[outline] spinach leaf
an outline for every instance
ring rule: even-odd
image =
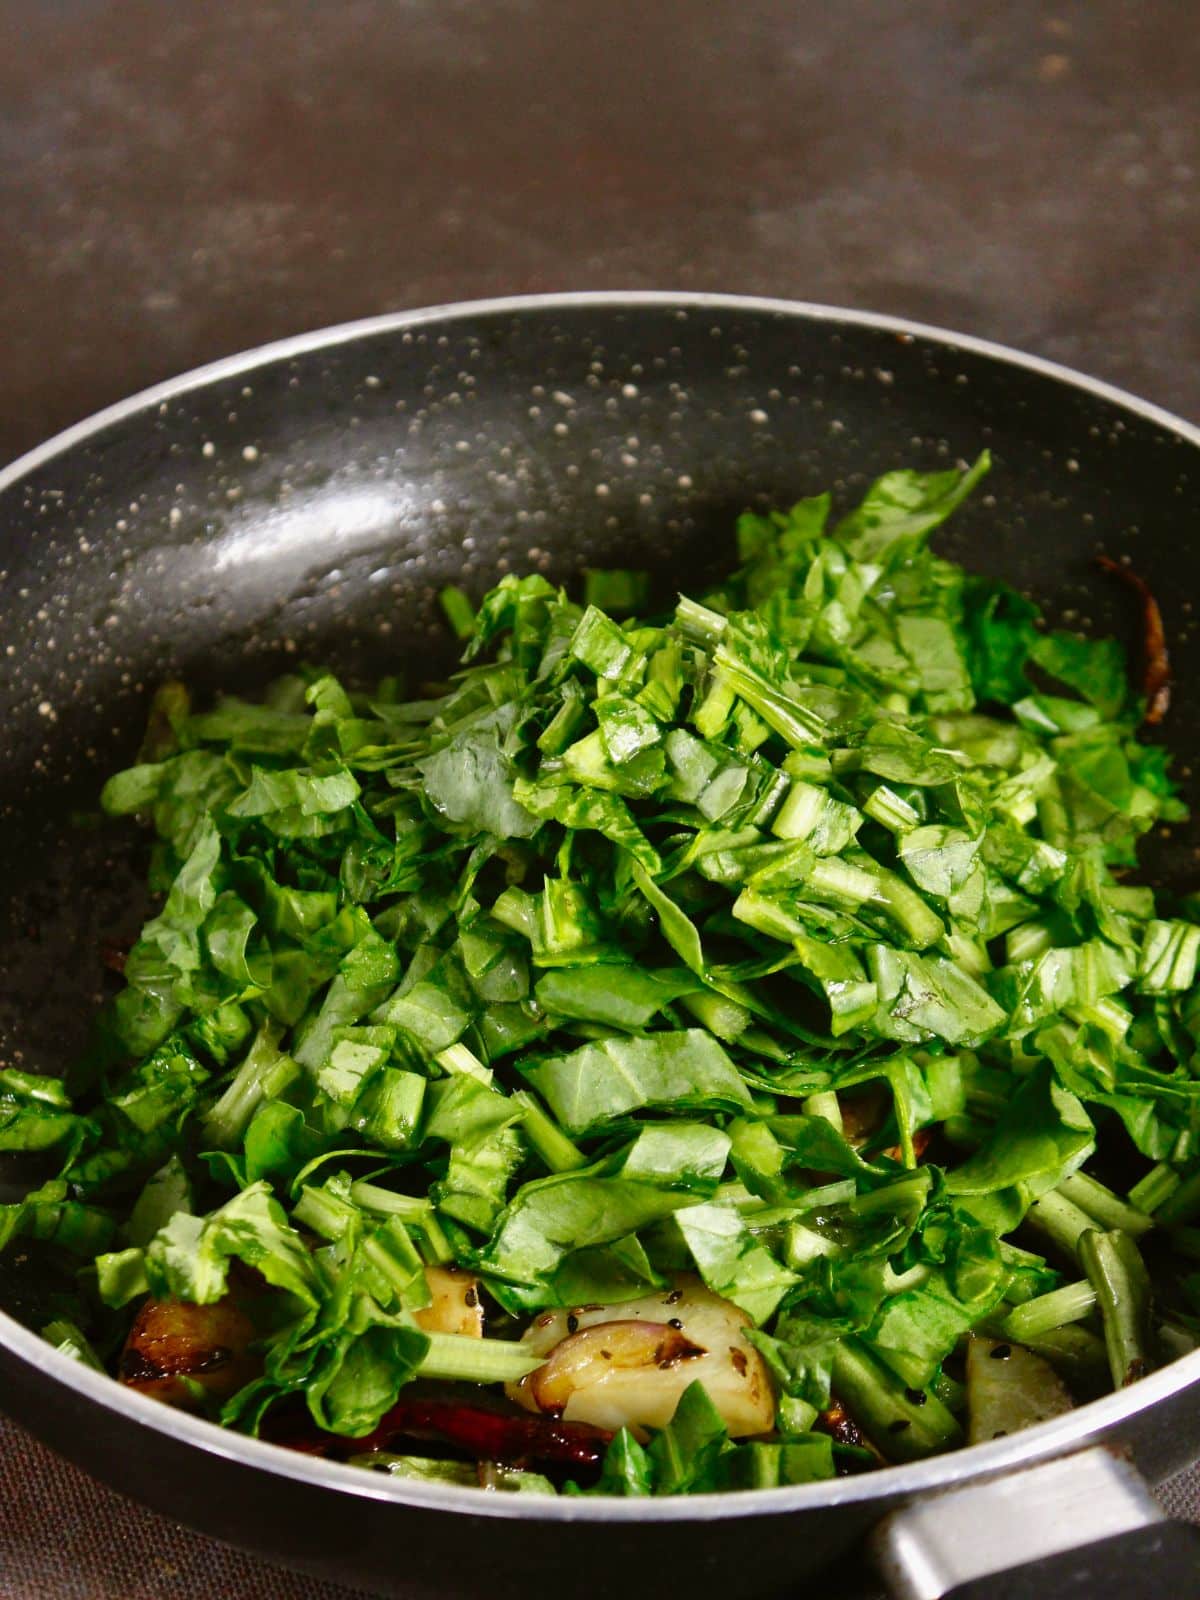
[[[968,1333],[1079,1310],[1055,1263],[1096,1281],[1111,1361],[1087,1326],[1049,1327],[1042,1350],[1071,1368],[1125,1373],[1156,1348],[1157,1329],[1129,1329],[1112,1286],[1122,1275],[1176,1317],[1200,1214],[1200,896],[1160,896],[1128,879],[1141,835],[1184,817],[1162,749],[1139,743],[1120,647],[1044,627],[1032,602],[939,556],[929,538],[989,470],[986,451],[970,468],[885,474],[840,518],[828,494],[739,519],[734,570],[647,621],[645,574],[590,572],[582,606],[539,576],[505,576],[477,605],[452,587],[441,605],[463,648],[460,671],[411,697],[397,674],[365,687],[306,664],[249,698],[194,711],[182,685],[163,686],[138,763],[108,780],[101,805],[154,830],[149,889],[156,900],[86,1056],[60,1080],[0,1067],[0,1148],[32,1153],[44,1171],[0,1209],[0,1248],[21,1239],[67,1276],[48,1337],[79,1359],[108,1357],[144,1294],[210,1304],[253,1291],[255,1378],[224,1403],[223,1421],[252,1432],[302,1405],[334,1454],[370,1434],[415,1377],[482,1385],[522,1381],[533,1365],[523,1324],[548,1311],[619,1307],[638,1298],[728,1300],[777,1393],[776,1430],[742,1444],[728,1438],[722,1382],[687,1390],[670,1425],[646,1440],[617,1431],[595,1490],[636,1496],[768,1487],[829,1477],[853,1450],[812,1429],[835,1397],[886,1460],[916,1459],[959,1442],[959,1388],[943,1367]],[[461,1481],[463,1465],[363,1449],[389,1471]],[[428,1331],[426,1313],[476,1322],[482,1309],[503,1338]],[[546,1480],[495,1468],[498,1486],[544,1488]]]
[[[733,1110],[750,1106],[750,1096],[728,1055],[712,1035],[698,1028],[631,1038],[612,1037],[586,1044],[570,1054],[524,1065],[523,1071],[570,1135],[589,1133],[637,1110],[662,1107],[689,1112],[706,1109]]]

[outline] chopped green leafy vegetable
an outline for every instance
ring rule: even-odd
[[[42,1180],[0,1211],[0,1241],[44,1250],[70,1277],[73,1309],[44,1329],[57,1349],[95,1366],[118,1358],[122,1378],[236,1426],[402,1476],[534,1493],[671,1494],[781,1486],[954,1447],[968,1434],[962,1364],[1024,1346],[1077,1398],[1132,1380],[1200,1331],[1194,1261],[1200,1254],[1200,902],[1164,902],[1127,879],[1141,834],[1183,817],[1160,751],[1137,743],[1138,707],[1117,645],[1045,628],[1030,600],[938,557],[929,538],[989,470],[986,454],[968,469],[887,473],[838,521],[827,495],[738,522],[738,565],[716,588],[655,615],[645,573],[589,571],[582,606],[540,577],[506,577],[477,604],[453,587],[441,605],[465,652],[459,673],[406,702],[393,679],[366,693],[308,667],[271,685],[261,702],[227,698],[197,713],[177,684],[162,697],[142,762],[106,783],[104,809],[153,826],[158,910],[132,948],[77,1099],[62,1080],[0,1070],[0,1147],[37,1156]],[[145,1328],[166,1316],[196,1360],[158,1368]]]

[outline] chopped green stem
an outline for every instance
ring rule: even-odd
[[[1104,1185],[1084,1172],[1075,1172],[1058,1186],[1057,1193],[1085,1212],[1103,1228],[1119,1228],[1132,1237],[1137,1238],[1154,1227],[1154,1219],[1136,1206],[1123,1201]]]
[[[820,715],[740,661],[722,645],[718,645],[714,655],[714,663],[724,682],[791,746],[804,748],[823,739],[827,731],[827,724]]]
[[[430,1264],[435,1265],[452,1263],[455,1259],[455,1250],[443,1229],[435,1209],[431,1206],[426,1215],[416,1223],[422,1235],[423,1254]]]
[[[787,1228],[784,1256],[788,1266],[795,1271],[802,1271],[820,1258],[838,1256],[841,1252],[836,1240],[798,1222],[793,1222]]]
[[[1049,1362],[1082,1398],[1101,1391],[1108,1383],[1108,1361],[1104,1340],[1077,1322],[1042,1332],[1027,1332],[1020,1343]]]
[[[74,1323],[66,1319],[55,1319],[42,1328],[42,1336],[61,1353],[65,1354],[85,1365],[99,1371],[105,1371],[104,1366],[88,1339]]]
[[[803,1212],[830,1208],[855,1200],[857,1186],[854,1179],[846,1179],[818,1186],[803,1192],[797,1196],[795,1203]]]
[[[423,1377],[477,1383],[504,1383],[517,1381],[541,1365],[543,1358],[531,1354],[527,1346],[510,1341],[453,1334],[435,1333],[427,1335],[430,1348],[420,1362],[419,1371]]]
[[[940,1370],[929,1385],[931,1393],[953,1413],[958,1414],[965,1408],[967,1397],[966,1386],[945,1372]]]
[[[1080,1321],[1090,1315],[1096,1305],[1096,1293],[1089,1280],[1081,1280],[1026,1302],[1013,1309],[1004,1320],[1003,1332],[1018,1343],[1027,1344],[1030,1337],[1045,1333],[1064,1325]]]
[[[349,1193],[352,1201],[367,1210],[397,1216],[403,1221],[423,1225],[431,1209],[430,1202],[426,1199],[394,1192],[365,1180],[357,1180],[351,1184]]]
[[[931,1187],[931,1174],[926,1170],[921,1170],[872,1190],[857,1194],[850,1202],[850,1207],[856,1216],[863,1217],[878,1213],[901,1215],[919,1210]]]
[[[1128,1198],[1132,1206],[1147,1214],[1155,1214],[1179,1187],[1181,1180],[1177,1171],[1168,1163],[1161,1161],[1129,1190]]]
[[[330,1241],[338,1240],[356,1220],[355,1207],[324,1188],[313,1185],[304,1185],[293,1212],[294,1219],[303,1227]]]
[[[719,1038],[729,1042],[735,1041],[744,1034],[751,1021],[751,1013],[743,1006],[711,990],[705,990],[680,997],[680,1003],[696,1020],[700,1022]]]
[[[486,1085],[491,1085],[494,1076],[491,1070],[475,1056],[473,1052],[460,1042],[437,1053],[434,1059],[449,1075],[467,1075]]]
[[[1079,1262],[1078,1245],[1083,1233],[1095,1226],[1095,1220],[1057,1190],[1045,1195],[1031,1206],[1026,1218],[1027,1223],[1050,1240],[1055,1246],[1073,1261]]]
[[[423,1245],[422,1254],[429,1264],[445,1264],[454,1260],[455,1252],[442,1227],[435,1209],[429,1200],[394,1192],[364,1180],[358,1180],[350,1185],[350,1199],[367,1211],[396,1217],[421,1232]]]
[[[909,832],[920,824],[920,816],[914,807],[885,784],[881,784],[870,793],[862,808],[867,815],[894,833]]]
[[[919,1459],[962,1442],[961,1428],[948,1407],[930,1391],[908,1389],[901,1380],[866,1350],[856,1339],[840,1340],[833,1355],[832,1383],[834,1393],[887,1459],[898,1462]],[[914,1404],[914,1395],[923,1397]]]
[[[457,638],[464,641],[471,638],[475,630],[475,613],[470,601],[464,591],[455,585],[448,585],[441,590],[439,598],[442,609]]]
[[[518,1090],[511,1097],[522,1107],[522,1126],[529,1143],[551,1173],[561,1173],[575,1170],[588,1164],[588,1159],[557,1125],[530,1091]]]
[[[727,619],[723,615],[685,596],[680,596],[676,610],[676,622],[686,638],[710,648],[715,647],[727,628]]]
[[[301,1074],[301,1067],[289,1056],[278,1050],[279,1029],[270,1025],[264,1029],[223,1094],[205,1117],[205,1133],[218,1148],[229,1149],[240,1139],[254,1114],[266,1100],[280,1096]]]
[[[811,1429],[819,1414],[817,1407],[799,1398],[785,1395],[780,1398],[778,1409],[778,1424],[780,1431],[786,1434],[806,1433]]]
[[[1136,1243],[1126,1234],[1118,1230],[1104,1232],[1090,1228],[1079,1238],[1079,1256],[1093,1287],[1104,1328],[1105,1343],[1113,1385],[1117,1390],[1145,1375],[1149,1368],[1150,1281]]]
[[[1171,1226],[1181,1223],[1190,1223],[1200,1217],[1200,1172],[1196,1172],[1181,1181],[1155,1208],[1155,1221],[1163,1226]]]
[[[803,1101],[803,1108],[806,1115],[825,1118],[839,1133],[843,1128],[843,1121],[841,1107],[836,1093],[832,1090],[815,1092]]]

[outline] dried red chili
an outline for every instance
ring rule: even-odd
[[[1155,597],[1147,584],[1132,568],[1105,555],[1095,558],[1102,569],[1115,575],[1139,595],[1142,607],[1143,635],[1143,664],[1142,687],[1147,703],[1144,721],[1146,725],[1159,725],[1169,709],[1171,672],[1161,612]]]
[[[401,1400],[387,1412],[370,1435],[355,1439],[322,1432],[308,1424],[280,1427],[274,1434],[274,1442],[303,1453],[342,1457],[392,1449],[402,1441],[432,1443],[459,1451],[472,1459],[517,1465],[567,1469],[584,1476],[599,1470],[612,1433],[587,1424],[507,1412],[487,1406],[462,1404],[435,1398],[413,1397]]]

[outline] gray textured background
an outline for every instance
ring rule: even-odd
[[[271,337],[383,310],[484,294],[557,288],[683,287],[793,295],[908,314],[1006,340],[1089,369],[1192,415],[1200,415],[1200,326],[1195,285],[1200,243],[1200,33],[1192,0],[971,0],[240,0],[0,0],[0,459],[145,383]]]
[[[102,404],[202,361],[294,331],[392,309],[480,295],[565,288],[676,287],[789,295],[905,314],[1004,340],[1079,366],[1200,419],[1200,37],[1193,0],[973,0],[239,0],[0,0],[0,462]],[[333,1599],[336,1590],[283,1576],[137,1511],[0,1424],[0,1592],[6,1600]],[[1193,1511],[1198,1494],[1188,1486],[1173,1504]]]

